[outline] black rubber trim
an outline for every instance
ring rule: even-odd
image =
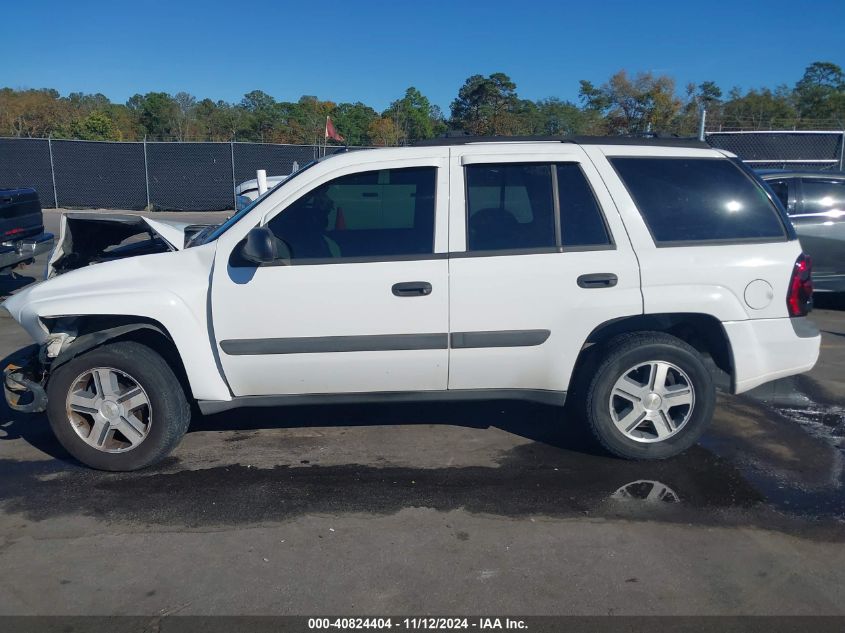
[[[121,325],[80,335],[65,347],[51,363],[50,370],[52,371],[76,357],[109,341],[134,331],[143,330],[152,330],[172,341],[168,333],[164,330],[151,323],[139,322]]]
[[[231,339],[220,341],[220,348],[228,355],[257,355],[381,351],[422,350],[447,349],[451,341],[451,348],[517,347],[534,346],[544,343],[550,336],[550,330],[503,330],[501,331],[456,332],[449,335],[441,333],[313,337],[253,339]]]
[[[518,347],[535,346],[543,344],[550,336],[550,330],[540,329],[536,330],[514,330],[492,331],[460,332],[452,332],[450,339],[452,348],[457,349],[505,347]]]
[[[459,135],[416,141],[413,146],[440,146],[463,145],[475,143],[537,142],[555,142],[582,145],[616,145],[656,147],[673,147],[707,149],[714,149],[710,145],[696,138],[670,137],[578,136],[483,136]]]
[[[448,333],[426,333],[424,334],[401,334],[346,336],[246,339],[235,339],[220,341],[220,347],[227,355],[257,355],[381,351],[418,350],[448,349]]]
[[[796,336],[800,338],[813,338],[820,335],[819,329],[815,323],[807,317],[793,317],[789,319]]]
[[[351,257],[305,258],[289,260],[278,260],[260,265],[248,262],[230,261],[228,266],[236,268],[281,267],[292,267],[317,265],[369,263],[415,261],[442,260],[449,258],[449,253],[413,254]]]
[[[566,391],[520,389],[462,389],[427,391],[312,394],[299,394],[256,396],[238,396],[228,401],[220,401],[198,400],[198,406],[203,414],[208,415],[244,407],[277,407],[284,406],[398,403],[513,400],[534,402],[554,406],[563,406],[566,399]]]
[[[786,236],[780,237],[765,238],[761,237],[747,238],[735,238],[699,240],[679,240],[656,242],[655,247],[660,248],[696,247],[701,246],[723,246],[753,244],[784,243],[791,241]]]
[[[561,248],[554,246],[547,247],[488,250],[464,251],[449,252],[449,259],[456,259],[480,257],[512,256],[517,255],[557,254],[561,252]]]

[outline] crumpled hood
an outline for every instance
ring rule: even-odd
[[[138,215],[139,218],[143,219],[149,227],[163,238],[176,250],[182,250],[184,247],[184,240],[186,227],[193,226],[189,223],[181,222],[170,220],[156,220]]]
[[[184,249],[186,229],[193,225],[183,222],[155,219],[135,214],[112,214],[73,212],[62,214],[58,241],[47,265],[47,278],[92,264],[146,254],[178,251]]]

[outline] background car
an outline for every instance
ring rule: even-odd
[[[813,278],[816,291],[833,292],[845,292],[845,172],[836,172],[779,171],[760,171],[759,175],[771,188],[786,208],[804,249],[813,259]]]
[[[36,256],[53,249],[54,239],[53,234],[44,232],[42,209],[37,192],[32,188],[9,189],[0,189],[0,271],[6,271],[20,265],[32,261]]]
[[[236,211],[240,211],[254,202],[259,196],[259,189],[257,178],[242,182],[235,188],[236,198]],[[267,176],[267,190],[270,190],[280,183],[285,181],[291,174],[279,176]],[[296,171],[297,167],[293,169]]]

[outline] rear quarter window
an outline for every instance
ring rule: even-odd
[[[788,238],[777,210],[763,187],[730,160],[710,158],[616,157],[609,159],[632,196],[656,243],[662,245],[678,243],[721,241],[775,241]]]

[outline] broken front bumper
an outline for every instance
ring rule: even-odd
[[[32,345],[21,350],[8,359],[4,371],[4,391],[6,402],[11,409],[23,412],[42,412],[46,410],[47,397],[44,385],[46,378],[46,373],[40,358],[40,346]]]

